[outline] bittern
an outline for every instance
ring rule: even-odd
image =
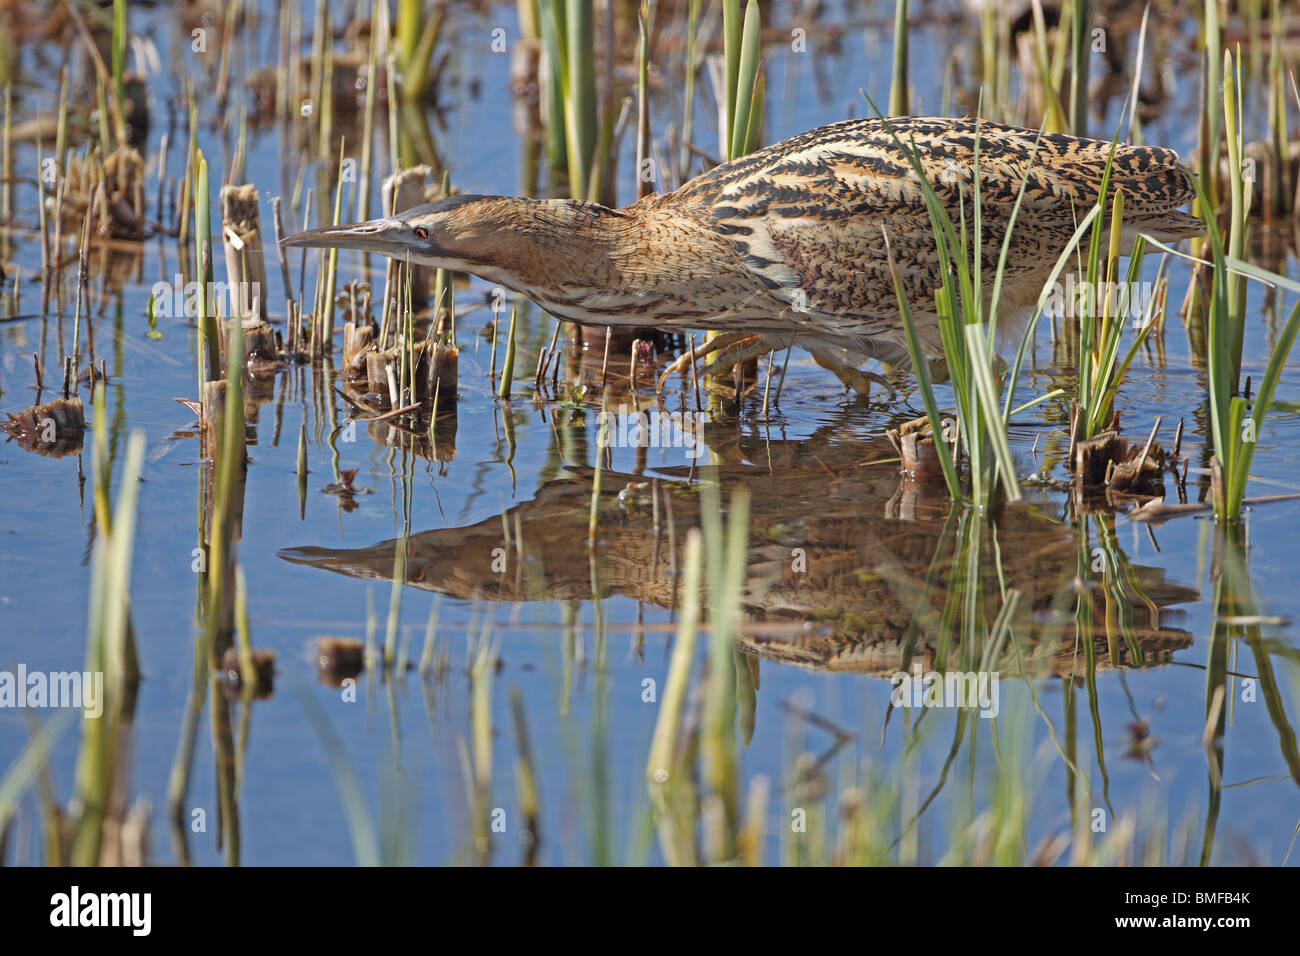
[[[620,210],[585,201],[458,195],[367,222],[313,229],[285,240],[286,245],[354,249],[472,274],[524,295],[555,316],[581,323],[732,332],[721,340],[747,355],[795,343],[854,384],[848,372],[872,357],[894,364],[909,356],[885,241],[915,319],[923,356],[943,368],[934,292],[942,283],[940,259],[921,184],[908,155],[914,149],[922,170],[955,222],[970,216],[977,152],[982,221],[982,274],[988,297],[1012,211],[1023,181],[1023,200],[1012,231],[999,306],[1000,331],[1027,319],[1048,275],[1086,211],[1097,201],[1111,143],[968,119],[897,118],[845,121],[818,128],[715,167],[668,194],[652,195]],[[1171,149],[1120,145],[1114,149],[1108,193],[1123,191],[1123,237],[1129,246],[1139,232],[1169,242],[1201,231],[1199,220],[1176,210],[1194,196],[1194,184]]]

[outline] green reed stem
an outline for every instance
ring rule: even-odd
[[[198,312],[198,323],[206,354],[206,381],[215,381],[221,377],[221,362],[219,332],[210,297],[213,284],[213,271],[211,241],[211,220],[208,173],[208,166],[201,150],[195,149],[194,180],[195,248],[200,288],[197,304]]]
[[[889,108],[890,115],[904,116],[909,113],[908,105],[910,100],[908,82],[908,0],[896,0],[893,42],[893,52]]]
[[[1071,80],[1070,103],[1070,132],[1076,136],[1087,136],[1089,95],[1088,90],[1089,67],[1091,52],[1093,12],[1091,0],[1073,0],[1071,24]]]
[[[497,398],[508,402],[510,398],[515,361],[518,303],[512,304],[510,323]],[[494,331],[494,353],[495,351],[495,335]]]

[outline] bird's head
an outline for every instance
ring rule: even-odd
[[[305,231],[282,241],[284,246],[349,249],[383,255],[418,264],[468,271],[481,259],[484,241],[490,239],[489,219],[498,197],[457,195],[414,207],[389,217],[357,223],[322,227]]]

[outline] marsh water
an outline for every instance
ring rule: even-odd
[[[245,706],[211,685],[199,724],[179,830],[165,810],[194,687],[198,578],[194,564],[205,475],[193,414],[174,398],[195,399],[199,333],[191,320],[161,317],[151,338],[146,306],[155,287],[182,272],[175,237],[92,244],[87,302],[97,357],[107,361],[106,428],[115,494],[128,434],[143,431],[146,445],[129,594],[141,672],[129,742],[125,799],[150,803],[150,858],[164,863],[347,864],[356,858],[338,783],[346,765],[391,858],[406,862],[660,863],[645,766],[676,628],[682,542],[710,503],[700,485],[718,480],[723,508],[738,487],[751,494],[744,625],[738,643],[737,757],[743,792],[765,776],[771,791],[761,826],[766,861],[818,858],[813,843],[835,846],[848,788],[878,808],[893,860],[937,862],[1013,781],[1031,850],[1056,835],[1136,826],[1129,857],[1192,863],[1287,862],[1300,814],[1297,746],[1300,500],[1260,504],[1230,538],[1202,514],[1151,525],[1129,519],[1130,500],[1082,502],[1067,489],[1068,397],[1047,401],[1020,415],[1011,438],[1027,498],[983,515],[951,505],[943,487],[904,480],[885,431],[923,413],[909,374],[864,401],[801,353],[792,354],[778,403],[764,417],[762,381],[737,404],[712,400],[708,420],[648,449],[613,443],[601,477],[597,548],[587,549],[600,409],[601,354],[566,351],[556,385],[533,390],[533,372],[554,320],[522,303],[512,400],[494,396],[491,285],[472,278],[456,287],[460,366],[456,413],[433,446],[385,424],[355,424],[328,361],[267,372],[250,395],[249,459],[238,548],[253,647],[275,653],[274,692]],[[75,671],[84,667],[93,519],[89,434],[83,449],[58,456],[0,443],[0,671]],[[429,138],[454,187],[466,193],[546,192],[552,179],[525,123],[494,30],[517,37],[515,4],[450,4]],[[783,3],[767,7],[765,143],[870,109],[858,91],[887,97],[892,4],[832,4],[803,25]],[[154,182],[161,134],[171,133],[168,176],[180,176],[187,128],[181,97],[187,72],[197,76],[198,139],[217,185],[238,149],[241,110],[258,110],[250,76],[277,61],[275,4],[228,39],[233,78],[223,112],[211,90],[216,65],[191,49],[190,12],[130,4],[129,27],[160,54],[147,86],[152,123],[141,147]],[[18,140],[11,249],[0,327],[0,410],[15,412],[37,402],[32,354],[42,355],[47,402],[74,334],[75,256],[42,310],[35,146]],[[1164,444],[1183,419],[1189,501],[1204,495],[1206,392],[1191,340],[1175,311],[1130,372],[1117,399],[1126,435],[1144,438],[1158,416]],[[919,17],[911,33],[916,113],[967,112],[978,24],[958,16]],[[397,540],[409,538],[396,635],[416,661],[433,633],[433,672],[362,673],[351,688],[320,675],[318,638],[386,639]],[[276,122],[247,122],[244,181],[258,185],[268,233],[270,195],[284,195],[288,220],[301,217],[302,187],[334,182]],[[1167,94],[1143,121],[1143,137],[1191,156],[1195,146],[1195,64],[1184,27],[1165,22],[1155,57]],[[1300,355],[1290,359],[1253,463],[1253,496],[1296,491]],[[469,667],[481,639],[499,654],[490,697],[492,764],[486,802],[502,824],[476,846],[466,752],[473,739]],[[996,718],[967,707],[890,707],[896,671],[997,671]],[[13,67],[15,118],[54,114],[67,44],[60,38],[22,44]],[[1042,322],[1017,401],[1074,385],[1070,344]],[[1280,326],[1281,296],[1252,283],[1244,368],[1258,377]],[[955,618],[1000,605],[1008,590],[1018,595],[1011,637],[982,661]],[[681,116],[681,50],[667,41],[652,77],[651,117],[657,131]],[[525,835],[516,787],[515,693],[537,775],[537,837]],[[43,861],[38,792],[25,795],[7,845],[8,863]],[[11,764],[47,711],[0,708],[0,773]],[[231,710],[241,745],[235,803],[219,809],[218,780],[230,758],[211,708]],[[1293,233],[1258,223],[1253,255],[1297,277]],[[72,791],[78,734],[64,733],[51,754],[49,784],[62,804]],[[383,283],[383,261],[342,253],[339,279]],[[606,373],[609,409],[630,401],[627,356],[613,355]],[[716,154],[713,98],[698,85],[696,140]],[[664,389],[663,413],[695,409],[690,378],[674,375]],[[619,201],[631,202],[634,126],[621,143]],[[1120,118],[1120,96],[1091,121],[1094,134],[1109,138]],[[309,476],[299,498],[298,435],[305,424]],[[271,265],[271,314],[284,319],[279,270]],[[1262,92],[1246,92],[1247,130],[1263,113]],[[1182,297],[1188,266],[1170,261],[1171,295]],[[818,807],[809,831],[791,830],[792,810]],[[643,370],[635,389],[643,407],[652,401],[654,376]],[[358,117],[338,114],[336,131],[355,143]],[[322,491],[354,468],[353,495]],[[318,710],[342,747],[332,761]],[[392,165],[379,135],[376,168]],[[339,25],[355,5],[332,4]],[[305,256],[309,287],[320,259]]]

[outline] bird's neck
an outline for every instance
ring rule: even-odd
[[[440,256],[430,264],[474,274],[530,296],[549,290],[596,287],[608,280],[608,263],[617,253],[626,232],[626,214],[592,203],[573,200],[540,200],[516,197],[484,197],[459,209],[456,222],[442,242],[445,257]]]

